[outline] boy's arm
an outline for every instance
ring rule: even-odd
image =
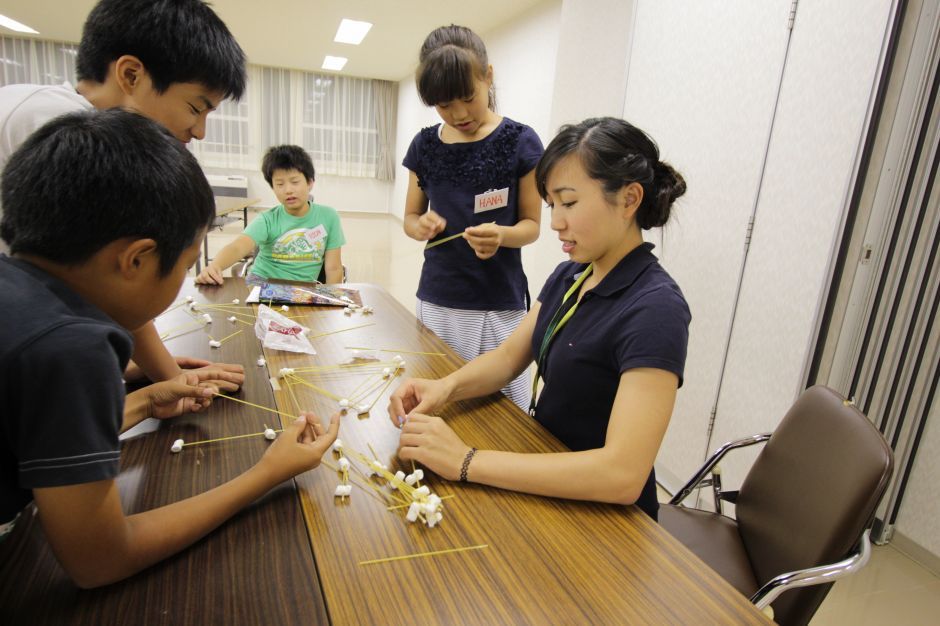
[[[159,381],[168,380],[183,373],[175,359],[168,351],[160,338],[153,321],[132,332],[134,339],[134,345],[133,360],[140,368],[144,375],[152,381]]]
[[[124,516],[115,480],[107,480],[61,487],[37,488],[33,490],[42,526],[55,555],[65,570],[77,585],[84,588],[96,587],[123,579],[177,552],[198,540],[234,514],[275,486],[297,474],[316,467],[335,439],[339,428],[338,414],[333,417],[327,431],[311,413],[286,428],[257,464],[231,481],[204,493],[166,506],[130,516]]]
[[[221,285],[225,281],[221,273],[239,260],[253,253],[256,246],[255,241],[249,236],[242,234],[220,251],[195,279],[195,283]]]
[[[326,251],[324,258],[324,264],[326,275],[326,282],[330,284],[338,284],[343,282],[343,268],[341,258],[341,248],[335,248]]]

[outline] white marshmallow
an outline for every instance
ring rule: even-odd
[[[283,305],[279,308],[283,311],[289,311],[289,306],[287,305]]]
[[[206,323],[211,324],[213,320],[212,319],[211,315],[208,313],[206,313],[201,316]]]
[[[190,310],[194,311],[198,310],[197,304],[194,302],[190,301],[188,306]]]
[[[419,481],[423,479],[424,478],[424,474],[422,469],[419,468],[414,470],[413,476],[415,476],[415,479]],[[437,496],[433,496],[431,497],[435,497]]]
[[[185,297],[185,301],[188,303],[192,303],[194,300],[193,296],[189,295]]]
[[[341,398],[338,403],[340,408],[342,409],[346,409],[349,407],[350,403],[348,399],[344,398]]]
[[[392,360],[398,362],[403,361],[403,357],[400,356],[402,355],[395,355]]]
[[[383,374],[383,378],[388,378],[391,374],[391,369],[389,368],[384,368],[382,374]]]
[[[184,439],[178,439],[173,442],[171,449],[171,453],[178,453],[182,450],[184,443]]]
[[[412,522],[416,522],[417,518],[420,511],[420,506],[418,502],[413,502],[409,508],[406,517],[407,521]]]
[[[430,493],[429,487],[425,485],[414,490],[414,495],[419,498],[428,496]]]
[[[436,524],[440,522],[442,518],[442,514],[438,511],[437,513],[428,515],[426,518],[427,520],[427,524],[429,528],[433,528]]]
[[[292,368],[284,367],[279,370],[279,377],[283,378],[284,377],[288,375],[294,374],[295,370]]]
[[[263,367],[266,365],[266,361],[264,357],[259,357],[256,362],[259,367]]]
[[[346,307],[344,310],[344,314],[348,316],[353,314],[353,309],[350,307]]]
[[[347,457],[341,457],[338,462],[338,465],[341,470],[348,471],[351,464]]]
[[[407,485],[412,485],[416,482],[416,478],[414,474],[408,474],[404,479]]]
[[[374,310],[371,306],[364,306],[361,308],[361,312],[365,315],[371,314],[375,311]]]
[[[237,323],[237,317],[235,316],[231,316],[227,318],[229,322],[235,323],[236,321]]]
[[[405,473],[400,470],[395,473],[395,478],[399,481],[403,481],[405,478]]]
[[[425,503],[421,504],[421,508],[424,513],[429,516],[436,514],[439,504],[435,503],[429,501]],[[416,502],[412,504],[417,504]]]
[[[240,299],[236,298],[232,300],[233,304],[240,304]]]
[[[334,496],[339,497],[347,497],[351,495],[351,491],[352,489],[351,485],[337,485],[337,486],[334,492]]]
[[[277,436],[277,434],[274,429],[270,428],[266,428],[268,429],[265,429],[264,434],[265,439],[270,440],[274,440]]]
[[[336,438],[332,447],[333,450],[338,452],[342,449],[343,445],[343,443],[341,439],[337,438],[337,440]]]
[[[217,340],[211,339],[209,342],[210,347],[214,348],[218,348],[221,347],[221,342]]]

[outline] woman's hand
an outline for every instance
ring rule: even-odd
[[[502,227],[494,223],[490,223],[466,228],[464,232],[464,238],[474,250],[477,257],[484,260],[494,256],[503,242],[503,232]]]
[[[451,391],[448,384],[442,379],[432,379],[410,378],[405,381],[391,394],[388,409],[389,416],[395,426],[400,427],[404,421],[404,419],[414,412],[421,413],[433,413],[439,410],[449,399]]]
[[[440,417],[412,413],[402,427],[398,451],[398,457],[405,461],[413,461],[421,464],[447,480],[458,480],[463,461],[470,449]]]

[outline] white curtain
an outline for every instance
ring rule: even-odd
[[[250,170],[258,169],[264,152],[272,145],[297,144],[309,152],[318,173],[342,176],[394,180],[394,161],[397,84],[384,81],[248,65],[248,89],[240,102],[225,101],[207,118],[206,139],[187,144],[204,167]],[[74,68],[77,45],[57,42],[0,36],[0,86],[15,83],[58,84],[67,81],[74,85],[77,81]]]
[[[51,41],[0,36],[0,86],[11,84],[61,84],[66,81],[73,85],[77,82],[75,68],[77,45]]]

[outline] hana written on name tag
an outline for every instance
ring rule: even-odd
[[[475,214],[505,207],[508,205],[509,188],[507,187],[502,189],[489,191],[475,196],[474,211]]]
[[[305,236],[309,242],[314,243],[326,237],[327,233],[323,225],[322,224],[312,229],[308,229]]]

